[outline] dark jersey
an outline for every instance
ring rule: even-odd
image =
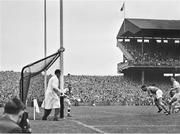
[[[152,86],[148,86],[150,87],[147,87],[147,90],[149,94],[153,94],[156,95],[156,91],[161,89],[157,88],[159,87]]]

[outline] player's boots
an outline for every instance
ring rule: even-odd
[[[159,109],[157,113],[160,113],[162,110],[163,109]]]
[[[69,114],[67,114],[67,117],[73,117]]]
[[[168,112],[164,113],[167,115],[170,115],[171,114],[169,110]]]

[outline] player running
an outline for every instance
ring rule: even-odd
[[[170,112],[174,113],[175,109],[177,109],[179,110],[175,112],[178,112],[180,109],[180,93],[175,93],[175,94],[169,101],[169,112],[172,113]]]
[[[154,97],[154,100],[156,107],[157,105],[158,111],[159,114],[162,110],[163,108],[165,110],[166,114],[169,114],[169,111],[167,110],[163,101],[162,98],[163,93],[162,90],[157,87],[153,86],[148,86],[148,87],[144,85],[141,87],[142,90],[146,92],[147,90],[147,92],[150,97]]]
[[[169,112],[171,113],[172,112],[173,114],[175,109],[180,109],[180,86],[179,82],[174,79],[176,78],[171,77],[172,86],[173,86],[170,90],[169,94],[170,94],[171,99],[169,101]]]
[[[170,90],[170,92],[172,92],[179,93],[180,91],[180,83],[179,82],[174,79],[176,78],[171,77],[172,87]]]

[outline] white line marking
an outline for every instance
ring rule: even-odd
[[[175,127],[180,125],[174,125],[176,124],[172,125],[95,125],[95,127]]]
[[[76,120],[70,120],[78,124],[83,126],[84,127],[89,128],[97,132],[101,133],[105,133],[105,132],[97,128],[96,128],[93,126],[88,125]]]
[[[99,111],[100,113],[104,112],[102,113],[106,113],[114,115],[130,115],[135,116],[142,115],[144,114],[140,114],[128,113],[123,113],[123,114],[119,112],[120,113],[116,112],[112,112],[104,111]],[[165,114],[164,113],[164,115],[165,115]]]

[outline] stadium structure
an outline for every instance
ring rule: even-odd
[[[169,73],[174,75],[180,72],[180,20],[167,20],[145,19],[138,19],[126,18],[124,20],[116,38],[117,38],[117,46],[123,53],[123,62],[118,63],[117,67],[118,73],[123,73],[125,77],[129,77],[135,79],[141,80],[142,84],[144,84],[145,80],[150,78],[153,79],[160,79],[165,76],[163,74]]]

